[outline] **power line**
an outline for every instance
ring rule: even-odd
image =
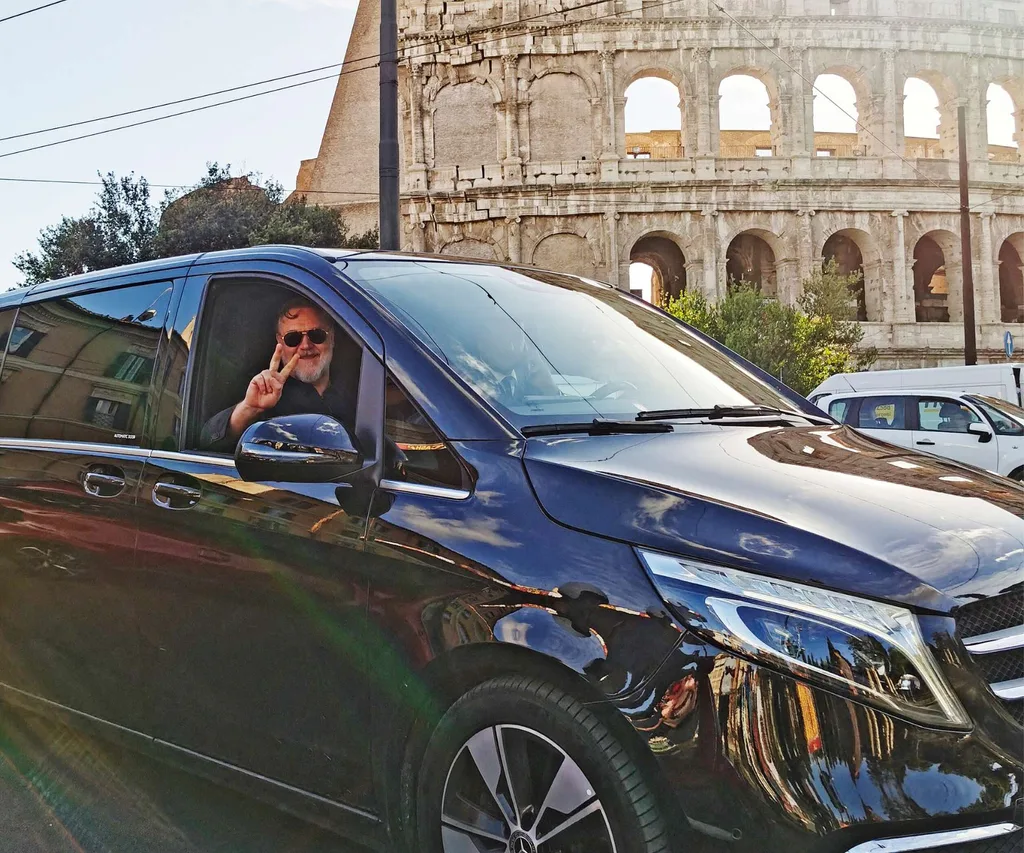
[[[0,24],[18,18],[58,5],[68,1],[66,0],[54,0],[52,2],[23,11],[0,19]]]
[[[0,137],[0,142],[10,141],[124,117],[230,93],[332,69],[363,62],[380,59],[381,53],[351,59],[343,63],[333,63],[261,80],[151,105],[41,129]],[[606,3],[612,0],[587,0],[587,2],[518,19],[501,25],[508,27],[530,22],[554,14],[565,14]],[[433,37],[429,41],[439,45],[441,41],[456,40],[494,29],[494,27],[480,27],[467,29],[457,33]],[[403,59],[429,57],[429,53],[418,55],[403,55]],[[512,36],[504,35],[496,39],[486,40],[474,43],[480,45]],[[425,42],[403,49],[402,54],[414,48],[428,46]],[[378,67],[376,63],[365,67],[351,70],[368,70]]]
[[[769,44],[762,39],[735,17],[713,0],[713,4],[717,9],[762,46],[770,52],[794,73],[811,86],[812,91],[822,96],[847,117],[854,121],[857,128],[862,129],[875,140],[887,151],[896,156],[909,167],[922,179],[955,201],[959,206],[959,199],[946,192],[940,185],[922,173],[903,155],[891,148],[868,127],[862,123],[858,117],[849,113],[826,93],[819,89],[813,81],[809,79]]]

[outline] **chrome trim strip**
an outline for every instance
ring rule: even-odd
[[[999,837],[1021,831],[1021,827],[1011,823],[1002,823],[993,825],[917,835],[873,840],[848,849],[847,853],[901,853],[901,851],[912,851],[937,848]]]
[[[144,448],[122,445],[34,439],[0,438],[0,449],[55,451],[79,453],[98,453],[147,458],[151,456],[152,451]]]
[[[1016,679],[991,684],[990,687],[995,694],[1002,699],[1007,700],[1014,700],[1024,698],[1024,678]]]
[[[467,500],[471,494],[468,490],[461,490],[449,488],[424,485],[384,479],[380,483],[381,488],[396,492],[426,496],[452,500]]]
[[[986,654],[1024,647],[1024,625],[1018,625],[997,631],[971,637],[964,640],[965,647],[972,654]]]
[[[185,462],[196,464],[207,464],[212,466],[234,468],[235,464],[233,458],[220,456],[210,456],[194,453],[158,450],[154,450],[151,455],[152,459]]]

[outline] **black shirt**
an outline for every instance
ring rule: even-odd
[[[354,395],[344,393],[333,385],[329,385],[322,395],[311,385],[290,376],[286,381],[280,400],[276,406],[262,413],[256,420],[268,420],[275,417],[302,414],[325,414],[336,419],[350,431],[354,432],[355,414]],[[228,437],[229,421],[235,405],[219,412],[209,419],[201,431],[199,443],[202,450],[233,453],[236,442]]]

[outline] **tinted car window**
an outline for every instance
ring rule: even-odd
[[[862,397],[858,420],[858,427],[866,429],[906,429],[905,404],[905,398],[893,396]]]
[[[849,412],[850,406],[850,400],[835,400],[829,403],[828,410],[829,414],[839,422],[846,422],[846,417]]]
[[[997,434],[1016,436],[1024,435],[1024,410],[1005,401],[994,398],[978,396],[968,398],[981,408],[986,415],[990,418]]]
[[[924,431],[967,433],[970,423],[980,423],[981,419],[967,406],[960,402],[945,398],[921,398],[918,402],[918,410],[919,428]]]
[[[614,289],[568,275],[495,266],[422,261],[346,261],[343,269],[406,325],[408,329],[514,423],[521,425],[604,417],[632,417],[642,410],[758,404],[793,409],[794,402],[671,318]]]
[[[457,459],[434,428],[401,388],[389,376],[386,385],[385,429],[387,435],[406,458],[401,467],[388,472],[388,477],[429,485],[461,489],[464,485],[463,470]]]
[[[9,341],[11,329],[15,318],[16,310],[12,308],[0,313],[0,366],[2,366],[6,349]],[[0,384],[7,373],[6,372],[0,378]]]
[[[170,303],[172,284],[162,282],[45,301],[23,306],[11,331],[4,373],[8,376],[0,389],[0,428],[3,436],[135,444],[141,439],[161,329]]]

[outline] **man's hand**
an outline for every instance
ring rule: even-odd
[[[257,413],[261,413],[276,406],[280,400],[285,383],[297,364],[301,354],[297,351],[289,362],[281,368],[282,356],[282,346],[278,344],[270,362],[269,369],[264,370],[253,377],[248,386],[243,404]]]
[[[254,376],[247,387],[245,398],[234,407],[229,420],[228,432],[232,439],[237,440],[245,430],[265,412],[275,407],[280,400],[285,383],[297,364],[300,356],[298,351],[282,369],[282,346],[278,344],[272,357],[269,368]]]

